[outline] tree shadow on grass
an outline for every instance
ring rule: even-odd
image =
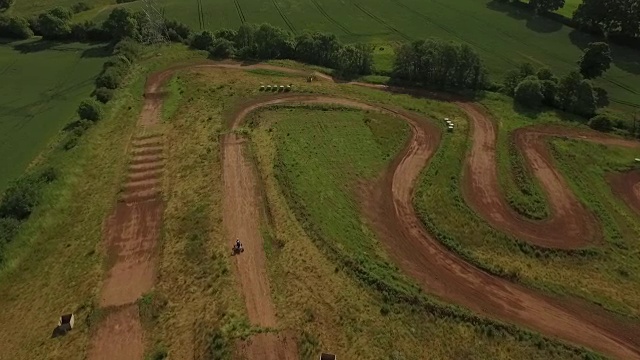
[[[524,9],[505,3],[500,2],[494,0],[487,3],[486,8],[499,12],[501,12],[516,20],[525,20],[527,19],[532,15]]]
[[[13,48],[23,54],[44,51],[49,50],[61,44],[59,43],[50,41],[42,40],[33,41],[22,43],[17,44],[13,46]]]
[[[561,30],[563,26],[563,24],[557,21],[542,16],[538,16],[531,8],[527,7],[527,4],[516,5],[507,3],[502,3],[495,0],[487,3],[487,8],[499,12],[501,12],[514,19],[519,20],[526,20],[526,27],[531,30],[540,33],[552,33]]]
[[[90,47],[84,50],[80,47],[80,43],[74,42],[63,42],[44,40],[38,40],[36,41],[20,42],[13,45],[13,48],[23,54],[45,51],[70,52],[77,52],[82,51],[81,58],[97,58],[109,56],[110,52],[110,48],[108,44],[100,43],[89,43]]]
[[[81,53],[81,58],[97,58],[108,57],[111,53],[111,46],[108,44],[100,44],[103,46],[93,46],[83,51],[82,55]],[[100,43],[95,43],[98,44]]]
[[[535,15],[531,15],[527,20],[526,27],[529,29],[539,33],[551,33],[559,31],[563,26],[563,24],[545,17]]]

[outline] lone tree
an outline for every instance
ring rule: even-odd
[[[565,3],[565,0],[530,0],[529,2],[532,7],[539,13],[552,12],[564,7]]]
[[[612,59],[610,49],[608,44],[601,42],[596,42],[589,44],[583,55],[578,63],[580,68],[580,72],[586,79],[592,79],[600,76],[609,69]]]

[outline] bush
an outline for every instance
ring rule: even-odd
[[[13,183],[5,192],[1,202],[0,203],[0,218],[11,218],[17,220],[23,220],[29,217],[35,207],[39,202],[40,188],[37,182],[28,178],[23,178]]]
[[[28,21],[22,17],[18,17],[0,16],[0,34],[4,37],[15,39],[27,39],[33,36],[34,34],[29,25]]]
[[[191,42],[190,47],[201,50],[206,50],[210,49],[213,45],[215,39],[213,35],[210,31],[203,31],[203,32],[194,36]]]
[[[188,40],[191,36],[191,29],[186,25],[177,21],[173,20],[168,20],[170,21],[166,21],[166,25],[168,32],[167,34],[170,40],[174,42],[183,42]]]
[[[515,90],[515,97],[514,97],[517,102],[529,107],[534,108],[539,106],[544,98],[543,89],[541,82],[538,79],[528,78],[519,83]]]
[[[96,122],[102,118],[102,108],[100,103],[95,100],[91,99],[86,99],[81,102],[78,108],[77,112],[80,118]]]
[[[209,49],[210,56],[213,58],[228,58],[234,55],[235,50],[233,42],[222,38],[218,38],[214,40],[212,45]]]
[[[76,4],[74,4],[71,8],[72,12],[76,14],[82,12],[92,9],[92,7],[86,3],[84,2],[80,2]]]
[[[124,79],[123,70],[115,67],[108,67],[96,80],[96,86],[99,88],[115,89],[119,87],[122,83]]]
[[[80,23],[75,23],[71,25],[71,38],[78,41],[83,41],[90,40],[89,35],[90,37],[91,31],[96,25],[91,21],[85,21]]]
[[[68,9],[57,7],[39,15],[37,21],[37,27],[44,39],[51,40],[61,40],[68,39],[71,34],[71,27],[70,22],[72,15]]]
[[[590,119],[588,124],[592,129],[600,131],[607,132],[611,131],[613,128],[613,121],[606,115],[598,115]]]
[[[125,57],[121,55],[118,55],[106,61],[103,66],[103,71],[105,71],[109,68],[114,67],[119,72],[123,74],[126,74],[128,70],[132,63]]]
[[[0,218],[0,249],[2,249],[3,245],[10,243],[16,235],[18,231],[21,222],[14,218]]]
[[[104,104],[108,103],[113,97],[114,91],[110,89],[103,87],[99,88],[94,91],[94,95],[98,101]]]
[[[15,2],[15,0],[0,0],[0,9],[3,10],[9,9]]]
[[[142,48],[140,44],[131,39],[127,38],[118,42],[115,46],[113,52],[114,55],[119,55],[123,56],[131,62],[131,63],[138,59],[142,52]]]

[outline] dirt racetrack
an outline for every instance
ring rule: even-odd
[[[628,172],[611,174],[607,179],[612,188],[612,191],[622,199],[629,207],[633,209],[640,215],[640,170],[636,170]]]
[[[596,350],[613,357],[624,359],[640,359],[640,325],[625,323],[599,308],[574,300],[562,300],[539,294],[531,290],[479,270],[451,253],[426,231],[414,210],[412,202],[417,178],[438,147],[441,134],[436,126],[412,113],[382,108],[375,108],[379,111],[390,112],[410,123],[413,134],[406,147],[379,181],[371,185],[363,211],[392,257],[404,271],[412,275],[423,288],[444,300],[463,306],[483,315],[523,326],[560,339]],[[259,226],[258,197],[253,169],[246,160],[241,139],[232,133],[225,136],[223,148],[224,163],[225,209],[224,220],[230,247],[235,237],[241,238],[247,250],[235,259],[251,323],[269,327],[276,325],[276,318],[271,299]],[[459,103],[461,107],[470,114],[474,131],[474,149],[477,153],[469,157],[468,162],[478,161],[478,171],[467,176],[477,188],[493,186],[491,161],[496,155],[482,155],[483,148],[491,151],[491,137],[495,138],[495,132],[480,108],[473,104]],[[526,130],[521,141],[526,157],[540,169],[532,168],[538,177],[551,176],[541,183],[557,186],[566,201],[573,197],[553,168],[545,167],[551,165],[543,149],[532,146],[543,137],[556,135],[557,129],[536,128]],[[248,113],[262,107],[282,103],[329,103],[368,109],[375,106],[355,101],[319,96],[289,94],[273,98],[264,98],[244,106],[233,118],[233,127],[237,127]],[[295,342],[270,335],[253,338],[241,352],[250,359],[259,354],[264,358],[296,358]],[[230,69],[265,68],[293,73],[295,70],[260,65],[244,66],[226,63],[189,65],[175,67],[150,77],[149,83],[166,81],[175,70],[188,67],[222,67]],[[572,216],[575,204],[558,202],[558,208],[565,211],[551,216]],[[485,196],[501,196],[496,182],[494,188],[481,193]],[[530,230],[528,241],[540,241],[542,235]],[[503,201],[495,203],[497,211],[511,211]],[[598,136],[588,140],[607,143],[614,141]],[[554,246],[563,246],[563,242],[547,238],[546,242]],[[582,219],[572,220],[575,225],[587,220],[591,215],[584,213]],[[570,222],[563,228],[570,233],[576,229]],[[475,137],[483,130],[485,134],[478,141]],[[490,180],[476,179],[479,175],[488,176]],[[507,218],[506,225],[515,218]],[[570,246],[578,246],[574,239]]]

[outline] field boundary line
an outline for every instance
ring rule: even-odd
[[[291,31],[295,34],[297,33],[296,29],[288,18],[283,12],[277,2],[277,0],[272,0],[272,2],[276,8],[280,15],[283,20]]]

